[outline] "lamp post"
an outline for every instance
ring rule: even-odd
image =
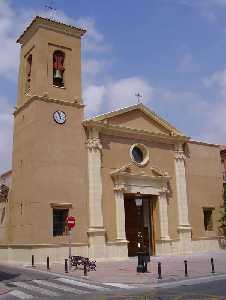
[[[144,260],[143,245],[142,226],[142,206],[143,200],[141,196],[140,192],[137,192],[135,199],[136,206],[138,210],[138,231],[137,236],[138,248],[137,253],[138,257],[138,261],[137,272],[139,273],[144,272]]]

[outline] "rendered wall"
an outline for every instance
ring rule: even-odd
[[[186,150],[187,154],[186,167],[187,175],[188,197],[189,217],[192,228],[192,238],[193,240],[209,238],[217,236],[220,206],[223,204],[222,192],[223,184],[222,179],[220,153],[219,148],[215,146],[193,142],[189,142]],[[209,231],[205,231],[204,224],[203,207],[208,207],[213,208],[213,232]]]

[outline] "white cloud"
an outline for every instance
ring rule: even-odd
[[[9,103],[9,101],[5,98],[0,96],[1,109],[0,112],[0,174],[5,171],[11,168],[12,143],[12,130],[13,124],[12,107]]]
[[[85,76],[91,76],[91,77],[95,76],[104,71],[104,67],[108,64],[105,61],[96,59],[85,59],[83,63],[83,71],[85,74]]]
[[[226,69],[222,69],[215,72],[208,78],[204,78],[203,82],[207,89],[210,88],[215,92],[215,99],[208,103],[208,108],[206,111],[206,120],[202,135],[210,141],[222,144],[226,144],[226,85]]]
[[[84,17],[77,20],[76,21],[76,25],[86,29],[88,31],[87,32],[84,39],[84,50],[88,52],[94,53],[95,52],[109,51],[110,47],[106,45],[104,41],[104,37],[102,33],[97,29],[94,19],[88,17],[86,18]]]
[[[154,88],[144,79],[137,77],[132,77],[128,78],[124,78],[108,85],[107,90],[107,96],[109,100],[108,104],[110,110],[115,109],[126,106],[132,105],[137,103],[137,99],[135,95],[135,94],[139,92],[142,96],[141,102],[145,104],[146,103],[150,102],[153,96],[154,92]]]
[[[178,64],[178,71],[183,72],[191,72],[197,69],[197,65],[194,63],[192,54],[188,52],[187,52],[185,53],[184,53],[182,57],[179,59]]]
[[[206,86],[207,87],[214,86],[216,87],[219,94],[225,99],[226,99],[226,69],[222,69],[224,70],[219,70],[212,74],[209,78],[205,78],[203,81]]]
[[[102,103],[103,103],[104,97],[106,94],[106,88],[102,85],[98,86],[92,85],[88,85],[84,92],[85,105],[86,103],[87,107],[87,110],[88,114],[92,114],[100,112]]]
[[[150,103],[153,97],[154,93],[154,88],[145,80],[141,78],[137,77],[132,77],[128,78],[124,78],[119,80],[109,82],[104,85],[91,85],[86,87],[84,94],[84,99],[87,106],[87,115],[95,113],[103,112],[103,108],[108,111],[114,110],[123,107],[133,105],[137,103],[137,99],[135,94],[139,92],[142,96],[141,102],[144,104]]]

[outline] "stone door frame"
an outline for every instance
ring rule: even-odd
[[[157,196],[157,200],[159,205],[159,212],[160,236],[160,240],[170,240],[169,234],[168,221],[168,203],[167,196],[168,188],[167,188],[169,177],[168,175],[160,176],[151,176],[140,174],[136,175],[125,172],[121,172],[120,174],[111,174],[114,182],[114,189],[116,212],[116,241],[126,241],[125,224],[124,193],[130,193],[135,194],[137,193],[153,195]]]

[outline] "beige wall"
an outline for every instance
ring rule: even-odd
[[[147,131],[155,133],[161,133],[169,135],[169,130],[166,129],[153,120],[150,123],[150,118],[144,113],[138,110],[134,110],[123,114],[118,116],[114,116],[114,117],[108,119],[109,124],[115,125],[119,125],[131,128],[147,130]]]
[[[221,167],[220,152],[218,147],[199,143],[192,142],[188,143],[187,152],[186,168],[187,174],[188,195],[189,217],[192,228],[192,235],[193,239],[205,238],[206,237],[216,235],[218,224],[220,207],[223,203],[222,192],[223,182],[222,184]],[[205,231],[204,226],[203,207],[214,207],[213,216],[214,232],[213,233]]]
[[[45,243],[60,241],[66,241],[68,237],[61,237],[57,238],[52,236],[52,212],[51,203],[71,203],[73,208],[70,213],[78,218],[75,237],[73,239],[78,242],[86,242],[86,231],[88,226],[87,203],[88,199],[87,176],[87,152],[85,142],[85,135],[84,130],[81,124],[83,115],[82,111],[76,107],[72,106],[64,106],[49,102],[48,103],[37,100],[33,102],[24,110],[19,113],[15,118],[14,142],[13,165],[13,174],[12,191],[10,201],[10,242],[22,242]],[[53,112],[59,109],[63,109],[67,115],[67,121],[63,126],[55,123],[52,116]],[[21,215],[21,203],[23,207]]]
[[[175,185],[174,162],[174,149],[173,145],[166,145],[154,142],[134,139],[132,138],[122,138],[113,136],[101,135],[101,140],[103,148],[102,155],[102,169],[103,191],[103,203],[104,221],[104,225],[107,230],[107,236],[108,240],[114,240],[116,236],[115,211],[115,198],[113,188],[113,182],[110,173],[114,170],[123,166],[131,162],[130,155],[130,147],[136,143],[142,143],[147,146],[150,152],[150,161],[145,167],[137,167],[137,172],[143,172],[150,173],[150,167],[157,167],[166,172],[168,172],[172,179],[170,179],[170,192],[168,196],[169,204],[168,208],[169,220],[169,230],[171,238],[177,238],[177,224],[178,220],[177,216],[176,189]],[[156,232],[156,239],[159,239],[158,229],[157,225]],[[157,220],[158,218],[158,212],[156,212]],[[140,127],[138,123],[136,127]]]

